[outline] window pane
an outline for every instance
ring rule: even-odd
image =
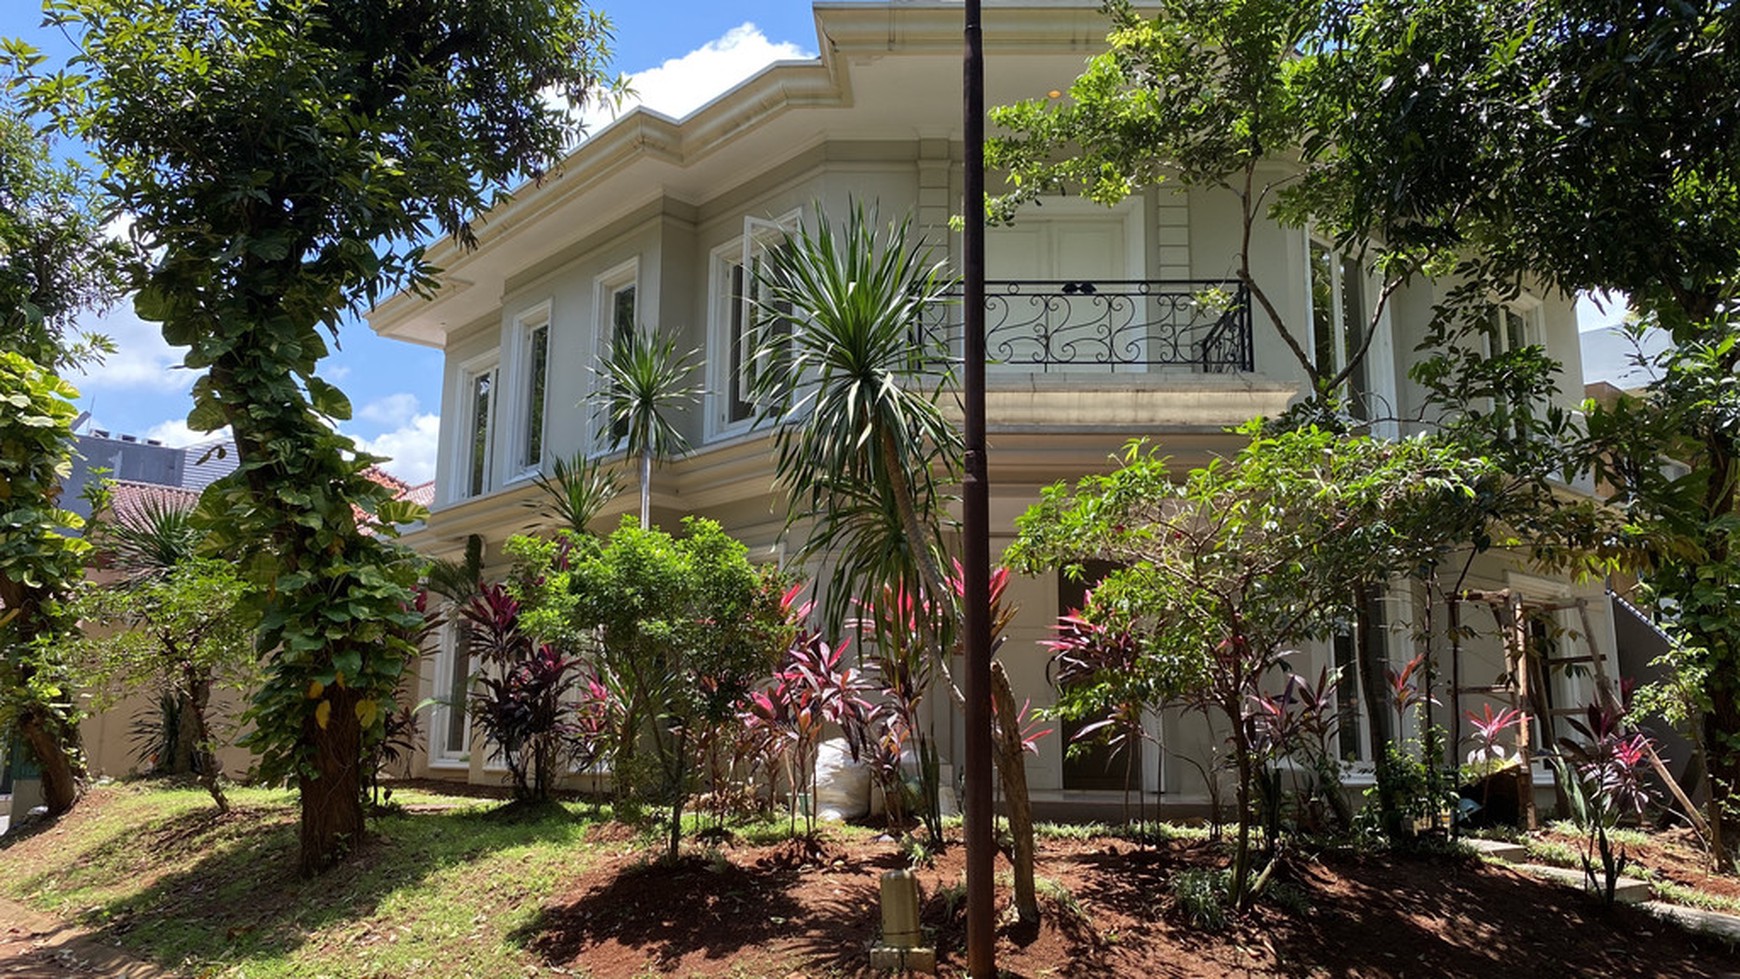
[[[470,658],[469,653],[470,631],[468,626],[461,624],[454,630],[454,643],[448,662],[448,674],[445,678],[445,687],[440,696],[450,702],[446,715],[443,745],[443,752],[450,754],[463,754],[467,749],[467,719],[463,701],[468,686]]]
[[[1507,347],[1507,351],[1517,351],[1529,345],[1527,326],[1527,321],[1524,315],[1512,309],[1506,309],[1504,313]]]
[[[634,335],[637,311],[637,286],[632,284],[614,290],[611,297],[611,333],[613,350],[631,342]],[[610,441],[613,446],[620,445],[627,439],[629,426],[627,418],[612,418],[610,425]]]
[[[1340,758],[1345,761],[1362,761],[1361,747],[1363,743],[1359,704],[1356,637],[1351,630],[1333,634],[1332,641],[1334,665],[1339,672],[1336,683],[1337,731]]]
[[[1312,305],[1312,338],[1314,362],[1320,371],[1328,372],[1335,369],[1335,318],[1334,286],[1335,268],[1334,261],[1326,246],[1313,242],[1310,247],[1310,282]]]
[[[529,339],[529,349],[530,367],[526,409],[527,425],[525,453],[522,463],[526,469],[540,466],[543,456],[543,438],[545,419],[545,393],[547,377],[549,329],[545,324],[532,330]]]
[[[481,494],[485,486],[488,455],[488,438],[490,409],[494,371],[488,371],[475,376],[472,382],[471,403],[470,464],[468,476],[468,495],[475,496]]]
[[[742,264],[733,263],[730,268],[730,282],[727,341],[730,351],[730,368],[728,418],[732,423],[750,418],[752,408],[749,389],[750,376],[745,360],[751,354],[746,333],[746,271]]]
[[[1340,268],[1343,324],[1344,354],[1341,364],[1353,364],[1364,342],[1368,315],[1363,296],[1364,276],[1357,262],[1350,258],[1343,258]],[[1355,418],[1366,419],[1369,413],[1369,387],[1365,360],[1361,359],[1349,377],[1349,410]]]

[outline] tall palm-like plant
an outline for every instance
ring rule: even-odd
[[[176,568],[193,561],[204,535],[193,522],[193,509],[147,495],[135,507],[98,522],[96,532],[97,544],[109,552],[113,567],[131,579],[163,576]]]
[[[842,227],[823,214],[773,248],[758,266],[760,314],[792,318],[799,328],[770,334],[752,353],[760,364],[781,364],[783,369],[753,372],[760,422],[774,424],[778,479],[792,493],[787,525],[812,516],[816,524],[801,555],[827,554],[833,571],[826,609],[829,623],[842,622],[853,594],[897,582],[919,587],[944,604],[951,593],[940,557],[944,512],[942,488],[960,470],[961,438],[943,416],[939,401],[953,379],[946,348],[927,322],[927,315],[946,302],[954,280],[914,234],[909,218],[879,227],[875,213],[855,203]]]
[[[562,526],[576,534],[585,535],[591,533],[589,523],[621,492],[617,474],[588,459],[583,451],[575,453],[571,459],[555,458],[551,476],[538,474],[533,479],[544,495],[543,499],[528,501],[525,505],[555,519]]]
[[[675,338],[660,338],[636,329],[619,335],[599,369],[603,384],[599,395],[607,409],[608,421],[607,434],[613,449],[626,447],[628,455],[637,459],[641,504],[640,516],[642,529],[650,527],[650,495],[651,471],[654,460],[684,455],[690,450],[687,440],[674,421],[675,411],[698,401],[699,388],[691,382],[699,350],[679,354]]]

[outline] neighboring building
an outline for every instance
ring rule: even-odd
[[[171,487],[188,491],[194,500],[206,486],[234,470],[237,464],[234,446],[225,438],[186,447],[170,447],[158,440],[94,430],[86,434],[77,435],[73,468],[62,487],[61,506],[83,517],[89,517],[89,504],[80,497],[96,470],[104,470],[103,476],[121,485]]]
[[[406,539],[429,556],[459,559],[470,534],[483,537],[491,571],[502,570],[501,543],[526,528],[532,475],[576,450],[603,454],[600,419],[587,405],[600,355],[622,331],[660,329],[705,352],[706,398],[683,422],[695,453],[656,472],[653,488],[654,519],[670,527],[685,513],[715,518],[765,560],[780,559],[783,514],[766,431],[752,427],[744,366],[745,284],[766,241],[823,209],[838,220],[853,198],[876,201],[885,220],[908,212],[940,253],[958,259],[961,244],[947,222],[962,206],[960,6],[943,0],[816,3],[819,59],[774,64],[680,121],[639,108],[590,137],[553,174],[479,221],[477,251],[439,245],[429,257],[446,270],[445,284],[431,300],[400,294],[372,311],[378,334],[445,351],[438,473],[430,520]],[[1010,542],[1014,520],[1047,484],[1110,468],[1109,457],[1133,437],[1152,439],[1183,469],[1240,444],[1227,428],[1283,409],[1300,394],[1304,372],[1238,293],[1231,311],[1199,302],[1206,290],[1232,287],[1241,230],[1232,196],[1209,188],[1148,190],[1113,208],[1056,198],[989,233],[989,409],[993,552]],[[1341,360],[1376,288],[1367,275],[1313,234],[1263,221],[1250,244],[1251,265],[1305,348]],[[1108,30],[1096,2],[986,4],[987,102],[1005,103],[1067,89]],[[1406,372],[1441,291],[1426,283],[1397,293],[1355,386],[1377,416],[1407,417],[1424,399]],[[1042,639],[1057,613],[1081,602],[1082,586],[1055,577],[1013,581],[1008,596],[1021,607],[1002,654],[1021,695],[1049,704]],[[1143,759],[1141,786],[1169,803],[1200,806],[1209,794],[1190,760],[1208,759],[1221,739],[1195,718],[1171,712],[1151,720],[1168,757]],[[1570,300],[1524,296],[1509,307],[1500,343],[1541,343],[1566,363],[1565,390],[1581,392],[1576,321]],[[1046,739],[1027,777],[1041,802],[1121,800],[1102,762],[1065,760],[1062,739]],[[417,774],[494,782],[463,715],[438,708]],[[1496,558],[1482,560],[1470,587],[1517,589],[1544,599],[1590,600],[1603,656],[1613,649],[1602,589],[1533,576]],[[414,700],[449,696],[470,669],[449,635],[425,665]],[[1384,605],[1391,657],[1406,661],[1419,603],[1399,590]],[[1503,672],[1498,640],[1472,639],[1465,654],[1470,685]],[[1340,749],[1349,762],[1369,763],[1373,747],[1353,710]],[[1582,680],[1556,676],[1553,696],[1559,704],[1588,699]],[[946,754],[959,757],[959,719],[947,711],[937,718]],[[1313,654],[1351,669],[1353,642],[1346,636]]]

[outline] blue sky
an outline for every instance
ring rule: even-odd
[[[679,117],[774,59],[815,56],[816,38],[809,0],[736,0],[726,4],[697,0],[627,0],[599,5],[615,23],[614,68],[632,75],[639,97],[649,106]],[[357,416],[341,427],[368,450],[394,458],[387,468],[413,483],[433,478],[441,368],[440,352],[377,338],[355,319],[341,329],[339,345],[320,372],[347,391]],[[176,367],[181,356],[162,341],[156,326],[138,320],[126,301],[104,314],[87,316],[81,326],[111,336],[120,348],[117,354],[75,381],[82,392],[81,407],[92,414],[91,426],[184,444],[201,439],[184,425],[193,375]],[[73,46],[57,32],[43,28],[35,0],[5,0],[0,5],[0,36],[24,38],[57,62],[71,55]]]

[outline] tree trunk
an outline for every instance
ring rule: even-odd
[[[200,727],[192,697],[185,689],[174,694],[176,709],[176,729],[172,734],[170,756],[163,770],[164,774],[182,776],[193,774],[198,770],[197,754],[203,739],[200,734]]]
[[[50,816],[59,816],[71,810],[79,795],[78,778],[81,774],[75,766],[70,748],[77,748],[77,733],[75,728],[70,736],[55,730],[62,725],[32,713],[19,718],[18,731],[36,759],[41,771],[41,781],[45,804]]]
[[[303,723],[302,741],[314,749],[309,763],[314,770],[297,775],[301,807],[300,857],[299,870],[303,876],[314,876],[340,861],[349,849],[360,842],[366,829],[362,798],[362,730],[354,708],[360,698],[353,690],[329,687],[324,696],[332,704],[327,724],[323,729],[311,714]]]
[[[639,460],[640,516],[640,522],[642,530],[650,528],[650,490],[651,470],[653,458],[650,448],[642,451]]]
[[[1385,834],[1393,837],[1400,835],[1401,822],[1390,773],[1388,748],[1395,740],[1385,678],[1388,667],[1387,651],[1376,626],[1377,586],[1365,586],[1358,595],[1355,610],[1361,692],[1365,702],[1367,720],[1370,727],[1372,752],[1375,765],[1379,810]]]
[[[1009,680],[1001,661],[991,663],[991,686],[1000,729],[998,766],[1008,810],[1009,823],[1013,840],[1013,869],[1015,904],[1019,920],[1024,924],[1035,925],[1040,921],[1040,911],[1037,903],[1034,876],[1035,846],[1030,802],[1025,773],[1020,722]]]
[[[211,679],[190,670],[187,681],[190,689],[188,700],[188,713],[193,720],[192,740],[195,763],[201,784],[208,792],[221,813],[228,813],[230,808],[221,786],[221,772],[206,716],[210,701]]]
[[[1740,737],[1740,690],[1736,689],[1737,678],[1719,675],[1720,671],[1712,670],[1709,679],[1710,708],[1703,716],[1706,772],[1706,780],[1710,801],[1708,808],[1712,852],[1716,866],[1725,869],[1733,864],[1730,841],[1734,839],[1735,822],[1728,806],[1740,784],[1740,752],[1731,747]]]
[[[1238,723],[1235,713],[1233,742],[1238,780],[1236,799],[1239,818],[1232,873],[1232,882],[1229,896],[1234,907],[1242,911],[1249,904],[1250,854],[1250,831],[1253,814],[1251,808],[1251,785],[1253,774],[1249,747],[1242,732],[1243,725]]]

